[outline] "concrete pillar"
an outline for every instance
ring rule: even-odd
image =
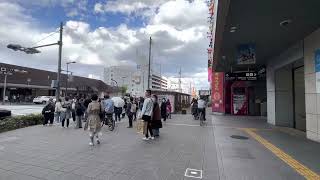
[[[274,67],[270,65],[268,66],[267,67],[267,73],[266,71],[267,78],[266,76],[267,84],[267,115],[268,123],[275,125],[276,120],[275,113],[275,78]]]
[[[315,51],[320,48],[320,29],[319,29],[308,36],[304,39],[304,56],[305,88],[306,110],[306,122],[307,138],[320,142],[320,76],[320,72],[316,73],[315,68]]]

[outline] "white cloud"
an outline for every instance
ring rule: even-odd
[[[91,27],[89,23],[84,21],[67,21],[64,28],[63,63],[69,60],[74,60],[78,63],[72,66],[76,75],[82,75],[86,77],[90,74],[94,77],[101,77],[103,66],[135,63],[146,64],[148,55],[148,44],[149,36],[152,36],[153,42],[152,47],[153,63],[162,63],[162,74],[169,76],[176,76],[178,67],[183,67],[183,74],[188,74],[188,77],[184,77],[183,81],[187,81],[187,78],[200,79],[195,82],[196,87],[207,86],[207,76],[206,72],[207,62],[206,48],[208,44],[206,37],[206,15],[205,2],[201,0],[197,0],[190,2],[186,0],[167,1],[139,0],[119,0],[115,1],[108,1],[100,5],[95,4],[94,13],[111,12],[109,8],[113,5],[115,8],[112,12],[120,12],[125,14],[142,13],[149,13],[149,18],[145,27],[135,28],[131,28],[124,24],[117,27],[101,27],[95,28]],[[0,39],[1,37],[0,46],[5,46],[9,43],[18,43],[24,45],[29,46],[51,33],[46,30],[41,29],[37,22],[30,16],[25,8],[14,3],[0,3]],[[57,57],[58,53],[57,47],[50,47],[41,49],[42,53],[35,55],[28,55],[6,49],[0,49],[0,58],[4,57],[4,62],[52,70],[56,70]],[[56,42],[58,38],[58,33],[41,42],[39,44]],[[122,5],[127,8],[119,9]],[[188,12],[188,17],[184,14]]]

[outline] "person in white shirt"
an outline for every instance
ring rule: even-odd
[[[153,139],[154,139],[152,130],[151,125],[151,119],[153,108],[153,102],[151,98],[151,90],[146,90],[145,95],[146,97],[144,101],[141,113],[142,119],[145,121],[144,126],[145,138],[144,136],[143,140],[149,140],[149,135],[148,131],[149,131],[151,136],[150,138]]]
[[[200,98],[198,101],[198,113],[202,112],[204,117],[204,120],[206,120],[206,110],[207,104],[203,97],[201,95]]]

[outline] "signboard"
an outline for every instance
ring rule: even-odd
[[[199,90],[199,96],[210,96],[210,90]]]
[[[224,93],[224,73],[222,72],[213,72],[212,81],[212,97],[211,95],[212,101],[212,111],[214,112],[225,113]]]
[[[254,64],[256,63],[256,49],[254,44],[240,44],[242,45],[238,45],[237,52],[237,60],[236,58],[237,64],[241,65]]]
[[[320,72],[320,49],[317,49],[315,52],[315,72]]]
[[[225,80],[228,81],[253,81],[257,80],[257,73],[255,72],[243,72],[241,73],[226,73],[225,76]]]

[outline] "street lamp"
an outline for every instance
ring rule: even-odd
[[[69,65],[69,64],[73,64],[77,62],[75,61],[71,61],[66,63],[67,67],[67,76],[66,83],[66,87],[65,92],[66,90],[65,95],[67,96],[68,87],[69,73],[69,67],[68,69]]]
[[[115,82],[117,87],[118,87],[118,84],[116,80],[112,79],[110,80],[114,82]]]
[[[62,21],[60,24],[60,28],[59,33],[60,31],[59,41],[55,43],[48,44],[32,47],[24,47],[18,44],[10,44],[6,47],[15,51],[22,51],[26,53],[27,54],[33,54],[40,53],[40,51],[36,49],[38,48],[47,47],[49,46],[58,45],[59,47],[58,63],[57,78],[56,95],[56,99],[58,100],[60,96],[60,84],[61,66],[62,48],[63,43],[62,42],[63,25]]]

